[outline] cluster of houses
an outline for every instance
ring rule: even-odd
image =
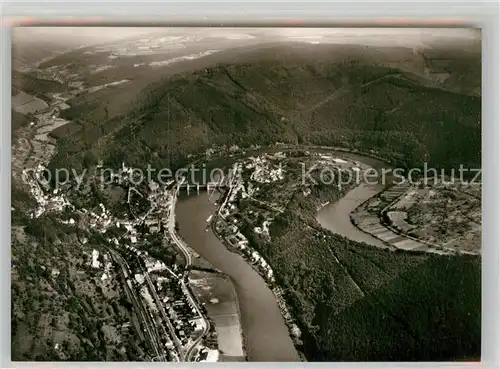
[[[111,262],[108,254],[104,253],[105,254],[100,254],[98,250],[94,249],[93,250],[91,256],[91,267],[95,269],[99,269],[104,268],[103,274],[101,276],[101,281],[105,281],[110,279],[111,274],[111,270],[113,266]]]
[[[249,245],[247,238],[240,232],[235,224],[238,220],[230,218],[236,212],[236,206],[232,203],[235,201],[236,197],[244,188],[241,178],[241,164],[238,163],[233,166],[233,176],[237,176],[236,185],[232,187],[225,201],[219,209],[219,215],[222,215],[217,220],[215,225],[217,232],[224,235],[226,242],[234,248],[239,250],[249,261],[259,269],[262,275],[266,278],[268,282],[273,282],[275,281],[272,269],[263,257]]]
[[[260,273],[268,283],[274,284],[275,278],[272,269],[265,259],[255,250],[249,244],[248,240],[239,230],[237,226],[237,220],[233,216],[237,211],[233,203],[239,193],[243,197],[244,193],[241,190],[245,188],[241,186],[242,180],[241,177],[237,185],[232,188],[227,199],[222,205],[220,215],[215,224],[216,231],[223,236],[227,244],[241,252],[245,258],[258,268]],[[272,290],[275,295],[279,307],[292,336],[298,339],[301,335],[300,329],[295,322],[287,306],[284,298],[282,289],[274,285]],[[260,158],[251,158],[252,160],[246,164],[246,169],[256,169],[253,174],[251,180],[256,180],[255,172],[259,172],[259,165],[267,166],[268,162],[264,159]],[[270,220],[263,221],[262,227],[254,227],[255,233],[269,237],[269,232]],[[286,158],[286,154],[277,153],[273,155],[273,159],[277,159]],[[273,177],[271,174],[269,179],[261,181],[268,182],[271,180],[277,180],[282,177]],[[241,174],[237,165],[234,166],[233,171]],[[284,174],[280,171],[279,175]]]
[[[31,218],[37,218],[47,211],[52,211],[61,212],[67,207],[73,207],[66,198],[58,189],[54,189],[51,193],[46,193],[41,187],[38,180],[45,169],[44,165],[38,165],[34,172],[29,173],[25,170],[23,170],[23,176],[29,185],[30,189],[30,194],[33,196],[37,203],[37,207],[31,215]]]
[[[247,169],[253,169],[250,179],[253,181],[261,183],[268,183],[275,182],[284,178],[284,173],[283,169],[281,165],[273,166],[267,157],[267,154],[262,156],[254,157],[250,157],[245,167]]]
[[[140,224],[146,225],[145,233],[158,232],[161,226],[167,226],[169,213],[172,203],[172,195],[160,189],[160,187],[152,183],[150,187],[151,191],[149,198],[154,206],[147,218],[130,222],[116,222],[117,227],[125,227],[127,231],[120,242],[116,237],[110,240],[118,246],[122,241],[126,250],[133,253],[141,262],[146,271],[142,270],[136,271],[133,279],[128,282],[138,287],[151,310],[158,315],[162,309],[174,327],[176,337],[183,346],[191,343],[194,335],[203,331],[205,322],[198,312],[192,301],[188,299],[181,282],[182,273],[176,264],[170,267],[163,262],[152,257],[145,251],[139,249],[142,242],[142,232],[138,230]],[[172,342],[168,341],[166,346],[174,357],[175,348]],[[146,278],[151,279],[152,285],[146,283]],[[159,299],[161,306],[156,305]]]
[[[175,334],[183,346],[191,342],[193,333],[197,333],[204,330],[204,321],[191,301],[187,298],[181,286],[182,274],[175,263],[170,270],[165,263],[152,257],[145,251],[140,249],[143,232],[139,230],[140,226],[147,225],[146,233],[158,230],[162,222],[168,222],[168,214],[171,204],[171,195],[152,185],[152,196],[156,196],[158,200],[154,209],[158,212],[144,219],[130,221],[118,220],[107,210],[103,204],[99,204],[100,211],[81,210],[89,227],[102,234],[106,234],[112,228],[125,230],[122,236],[111,236],[107,238],[108,242],[122,248],[130,261],[133,271],[129,268],[126,274],[127,282],[130,288],[136,288],[147,303],[151,314],[161,315],[160,310],[164,310],[175,329]],[[101,255],[98,250],[94,249],[91,254],[90,265],[93,269],[104,269],[101,278],[102,282],[109,279],[112,266],[107,254]],[[37,181],[28,182],[32,185],[32,191],[39,203],[46,207],[49,202],[59,199],[56,189],[53,197],[44,194]],[[165,344],[172,357],[176,356],[175,348],[171,340],[166,337]],[[75,225],[75,220],[71,218],[62,222]],[[72,205],[63,200],[59,210],[63,210],[63,205]],[[163,306],[157,305],[157,300],[153,296],[158,296]],[[122,173],[129,173],[128,168],[124,167]],[[85,244],[89,241],[84,238],[81,242]],[[39,211],[35,214],[39,215],[44,211]],[[153,285],[146,283],[150,279]],[[164,288],[167,282],[169,288]],[[140,261],[138,265],[136,261]],[[141,264],[141,268],[137,269]]]
[[[258,234],[260,234],[268,238],[270,237],[269,231],[269,227],[271,223],[269,220],[265,220],[267,221],[264,221],[262,227],[254,227],[254,232]]]
[[[112,183],[120,185],[129,183],[130,180],[133,179],[134,172],[134,168],[130,168],[125,165],[125,163],[122,163],[122,167],[116,172],[109,168],[107,168],[101,172],[101,180],[111,184]],[[103,162],[104,161],[100,160],[97,165],[97,169],[103,169]]]
[[[251,263],[258,267],[261,273],[270,282],[275,282],[273,271],[269,265],[263,257],[249,245],[247,238],[241,233],[235,225],[223,224],[226,222],[223,220],[219,220],[216,224],[216,230],[223,229],[229,233],[225,238],[226,242],[234,248],[239,250]]]
[[[174,329],[176,337],[183,346],[187,345],[193,334],[203,331],[204,327],[203,319],[198,315],[196,310],[185,297],[180,285],[180,281],[172,276],[168,276],[160,270],[153,271],[146,276],[151,279],[152,285],[146,284],[146,277],[145,273],[135,273],[133,282],[140,290],[141,294],[148,304],[152,312],[156,315],[162,317],[161,309],[166,314]],[[175,349],[173,344],[170,340],[166,345],[169,350]],[[161,306],[158,306],[153,295],[156,295],[160,301]]]
[[[128,287],[137,289],[147,305],[151,314],[163,319],[165,313],[174,328],[176,339],[184,346],[191,342],[193,334],[203,331],[204,327],[204,321],[183,291],[181,284],[182,273],[176,264],[169,268],[165,263],[150,256],[147,251],[140,250],[138,245],[142,243],[140,235],[133,223],[127,222],[117,223],[118,227],[125,227],[128,231],[120,241],[115,237],[107,239],[118,246],[122,244],[127,254],[135,256],[142,266],[132,264],[127,281]],[[177,356],[175,344],[170,338],[166,338],[164,343],[172,358]]]
[[[173,324],[176,333],[183,345],[187,344],[190,337],[195,333],[197,334],[203,331],[204,327],[204,322],[202,317],[198,315],[196,307],[191,304],[189,299],[186,299],[180,283],[181,282],[170,277],[157,283],[158,286],[167,284],[168,289],[161,287],[160,296],[163,302],[168,315]],[[153,275],[153,280],[158,276]]]
[[[82,209],[83,213],[88,215],[89,227],[96,229],[101,233],[106,233],[107,228],[109,228],[114,222],[110,213],[101,202],[99,206],[101,210],[101,214],[91,211],[87,211],[86,209]]]
[[[64,69],[59,66],[55,65],[47,68],[32,70],[31,72],[35,74],[38,78],[45,79],[49,79],[53,80],[62,84],[64,84],[68,76],[66,72],[67,72],[65,68]]]
[[[98,210],[92,211],[81,209],[82,220],[90,228],[102,234],[110,234],[108,241],[118,247],[122,246],[123,251],[130,256],[135,254],[135,257],[129,257],[133,271],[129,267],[126,273],[127,283],[130,287],[135,287],[140,293],[150,308],[150,313],[158,313],[163,322],[165,317],[160,314],[163,310],[175,330],[175,341],[179,340],[184,346],[192,343],[194,338],[193,334],[201,332],[206,328],[204,319],[198,312],[196,302],[189,298],[182,284],[182,275],[175,264],[170,270],[164,263],[153,258],[145,251],[140,250],[141,236],[145,233],[159,232],[161,225],[168,225],[172,202],[172,195],[160,188],[157,184],[151,183],[149,199],[154,206],[146,218],[131,221],[117,220],[101,202]],[[39,180],[45,168],[40,164],[35,171],[23,171],[23,175],[30,187],[30,191],[38,204],[31,217],[38,217],[48,210],[63,212],[67,206],[76,209],[67,200],[60,190],[56,189],[49,192],[47,188],[43,188]],[[101,281],[110,279],[110,270],[112,263],[107,254],[101,254],[98,250],[93,249],[89,261],[90,267],[97,270],[102,270]],[[129,178],[133,170],[123,165],[120,171],[112,176],[114,181]],[[218,355],[214,352],[205,348],[204,354],[200,356],[203,360],[212,361]],[[177,356],[176,348],[167,337],[166,344],[173,357]],[[75,225],[75,218],[66,218],[61,222],[71,225]],[[112,229],[120,229],[124,231],[121,236],[113,235]],[[80,241],[84,244],[88,243],[88,239],[84,238]],[[147,231],[142,228],[146,225]]]
[[[273,288],[273,292],[277,300],[278,305],[281,311],[281,313],[284,318],[286,323],[290,330],[290,332],[295,338],[300,338],[301,334],[301,331],[294,321],[292,316],[290,313],[285,301],[282,288],[277,286]]]
[[[240,251],[244,256],[248,260],[259,269],[260,274],[264,277],[267,282],[272,283],[276,281],[271,267],[261,255],[249,245],[247,238],[240,232],[238,230],[237,226],[233,224],[228,224],[224,219],[219,219],[216,224],[216,229],[219,233],[221,231],[229,233],[225,237],[226,242],[234,248]],[[291,315],[284,299],[282,290],[278,287],[274,287],[273,292],[275,295],[283,317],[289,328],[292,335],[298,339],[301,335],[301,331],[295,323]],[[263,227],[268,232],[269,221],[265,221]]]

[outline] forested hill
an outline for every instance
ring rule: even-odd
[[[72,108],[65,112],[66,116],[78,122],[75,130],[65,126],[65,132],[79,131],[64,138],[52,165],[81,165],[83,157],[103,158],[111,164],[117,164],[124,160],[135,165],[150,163],[154,165],[179,164],[186,155],[215,144],[267,144],[275,141],[347,146],[368,150],[375,149],[388,158],[408,166],[421,165],[425,160],[437,167],[478,166],[481,158],[481,97],[476,95],[480,88],[480,55],[469,52],[448,52],[444,65],[439,55],[403,48],[379,48],[355,45],[270,44],[224,51],[177,66],[170,72],[144,75],[127,84],[72,102]]]

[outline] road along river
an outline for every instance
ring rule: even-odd
[[[186,198],[180,198],[176,205],[176,218],[179,223],[179,233],[189,246],[215,267],[230,277],[234,283],[238,298],[241,315],[242,328],[246,341],[246,350],[249,361],[300,361],[299,357],[279,309],[274,295],[262,278],[241,256],[228,250],[214,234],[211,230],[205,231],[207,227],[206,219],[216,210],[214,195],[210,200],[207,194],[203,192],[198,196],[194,195]]]
[[[206,231],[207,226],[206,219],[216,211],[215,196],[210,199],[207,194],[203,192],[198,196],[180,197],[176,205],[176,217],[180,228],[179,233],[189,246],[215,267],[230,277],[235,285],[238,297],[241,315],[242,328],[246,341],[246,350],[249,361],[300,361],[299,357],[279,309],[274,295],[261,277],[241,256],[228,250],[214,234],[211,229]],[[355,227],[350,220],[350,214],[357,206],[383,189],[382,184],[372,185],[362,184],[346,194],[343,198],[320,209],[317,219],[321,225],[325,228],[359,242],[365,242],[376,247],[386,247],[383,242]],[[338,154],[379,170],[387,168],[387,164],[377,160],[363,156],[343,152]]]

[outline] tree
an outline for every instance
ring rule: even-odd
[[[93,152],[89,150],[84,154],[83,163],[84,168],[90,169],[91,167],[97,165],[97,159],[93,153]]]

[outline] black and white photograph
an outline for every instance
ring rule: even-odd
[[[81,26],[20,26],[12,28],[11,91],[11,361],[84,362],[481,362],[482,146],[482,36],[480,28],[440,28],[198,27]]]

